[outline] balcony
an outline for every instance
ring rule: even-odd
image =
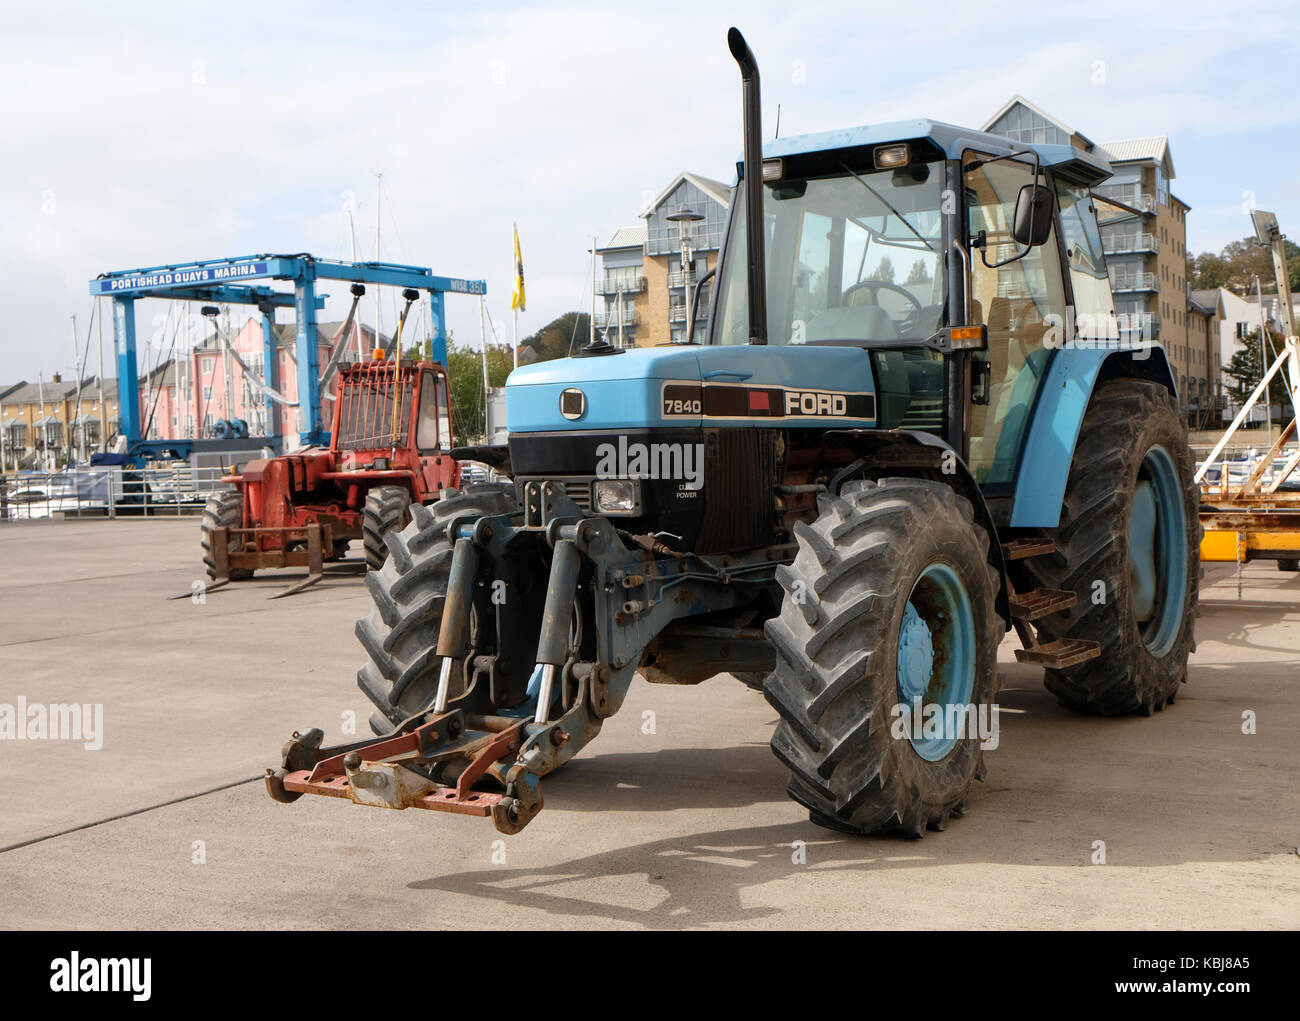
[[[1143,232],[1134,234],[1103,236],[1103,251],[1108,255],[1136,253],[1147,253],[1154,254],[1158,252],[1158,243],[1155,234]]]
[[[1145,340],[1154,340],[1159,338],[1162,317],[1158,314],[1144,313],[1117,313],[1115,317],[1121,339],[1128,342],[1140,339]]]
[[[1101,198],[1113,200],[1136,209],[1145,214],[1155,214],[1157,207],[1156,197],[1148,193],[1144,193],[1129,185],[1103,186],[1093,188],[1094,193]]]
[[[597,283],[597,293],[603,295],[612,295],[621,292],[625,294],[634,294],[643,292],[646,288],[646,278],[642,276],[624,276],[606,275],[603,281]]]
[[[1151,272],[1139,272],[1126,274],[1112,274],[1110,279],[1112,292],[1116,294],[1123,293],[1147,291],[1154,292],[1159,290],[1159,280],[1156,274]]]
[[[595,313],[594,321],[596,328],[616,327],[620,325],[624,327],[635,327],[638,322],[638,314],[633,308],[625,308],[622,313],[621,320],[617,310]]]

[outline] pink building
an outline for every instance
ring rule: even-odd
[[[295,439],[300,429],[297,408],[273,403],[269,421],[265,397],[248,378],[235,358],[227,356],[214,336],[194,347],[189,357],[171,361],[140,381],[141,430],[148,439],[210,437],[218,421],[237,418],[247,422],[250,436],[281,435]],[[252,318],[232,337],[232,347],[250,370],[292,401],[297,399],[296,325],[277,323],[274,374],[268,378],[261,323]],[[357,361],[357,343],[360,338],[366,358],[375,346],[373,329],[354,324],[343,361]],[[342,323],[317,323],[318,346],[317,355],[322,370],[333,352],[332,342]],[[327,399],[322,410],[328,424],[333,405]],[[388,339],[380,336],[381,346]]]

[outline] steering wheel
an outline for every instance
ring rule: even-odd
[[[846,307],[851,305],[850,296],[859,290],[870,289],[871,293],[871,304],[881,307],[877,295],[877,291],[882,288],[899,294],[914,307],[911,312],[898,321],[898,326],[910,321],[921,314],[923,308],[915,297],[908,291],[902,287],[889,282],[877,280],[864,280],[853,285],[842,292],[842,303]]]

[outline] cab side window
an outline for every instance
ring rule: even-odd
[[[423,454],[450,450],[450,424],[445,379],[433,371],[424,371],[421,379],[419,413],[416,438],[419,449]]]
[[[987,325],[991,385],[988,404],[972,407],[970,434],[970,467],[980,483],[993,485],[1013,483],[1024,431],[1051,352],[1049,333],[1049,315],[1062,316],[1066,308],[1055,224],[1046,243],[1030,249],[1024,257],[999,267],[989,267],[1024,250],[1010,234],[1019,190],[1034,181],[1030,165],[1014,160],[1001,160],[965,173],[970,236],[975,239],[982,230],[987,241],[983,254],[976,248],[971,253],[972,295],[972,321]],[[962,161],[968,163],[982,154],[968,152]]]

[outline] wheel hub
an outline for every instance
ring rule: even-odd
[[[927,567],[914,584],[899,625],[897,652],[897,689],[900,703],[908,707],[909,714],[915,714],[918,698],[922,709],[922,719],[910,718],[909,739],[915,752],[926,761],[938,761],[950,753],[963,735],[946,725],[961,718],[947,708],[969,706],[973,694],[976,663],[975,623],[970,597],[960,575],[948,563],[936,562]],[[940,714],[938,733],[924,715],[937,709]]]
[[[905,701],[910,702],[915,698],[924,696],[929,687],[933,672],[933,661],[934,653],[932,636],[913,604],[908,602],[900,630],[898,657],[898,682],[900,693]]]

